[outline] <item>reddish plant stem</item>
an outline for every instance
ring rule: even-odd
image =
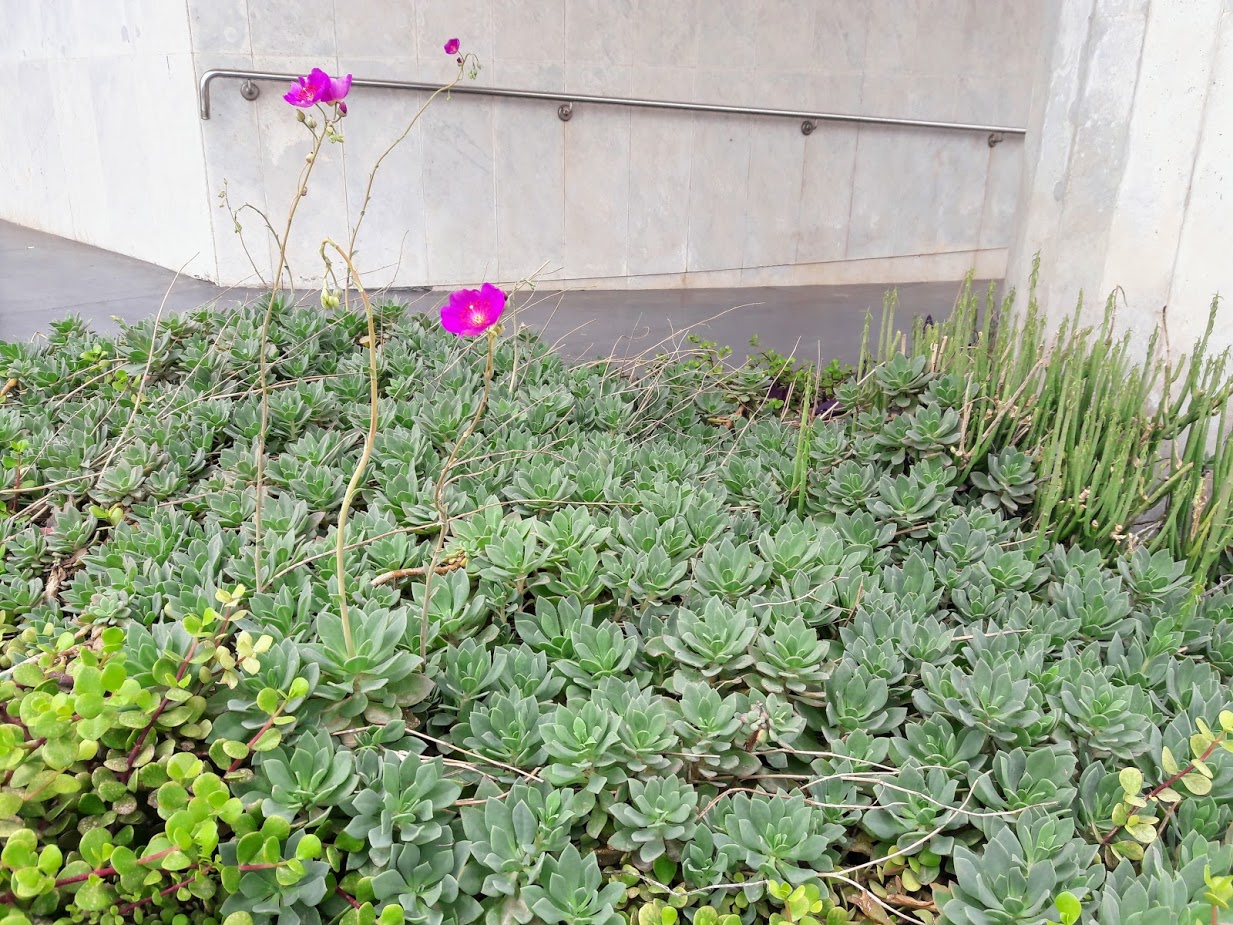
[[[127,757],[126,768],[121,777],[122,782],[127,782],[133,770],[133,766],[147,737],[161,715],[170,704],[169,698],[164,697],[140,734],[133,748]],[[198,644],[198,640],[194,639],[180,666],[176,676],[176,682],[182,680],[190,664]],[[213,643],[217,646],[220,640],[226,635],[234,608],[228,604],[220,633],[214,637]]]
[[[32,800],[57,782],[57,776],[52,776],[42,785],[33,791],[22,796],[23,803]]]
[[[129,903],[119,909],[117,914],[123,916],[144,905],[153,901],[156,897],[153,894],[140,900]],[[160,891],[157,895],[159,897],[164,897],[194,882],[194,878],[191,878],[172,885]]]
[[[283,704],[266,722],[256,734],[247,744],[250,756],[255,745],[268,730],[273,726],[275,719],[281,715],[286,704]],[[226,774],[233,773],[239,766],[249,755],[235,759],[227,769]]]
[[[1145,798],[1146,802],[1156,799],[1160,793],[1174,785],[1186,775],[1195,769],[1195,764],[1193,760],[1184,767],[1148,792]],[[1212,742],[1196,760],[1200,762],[1206,761],[1219,745],[1224,736],[1223,733],[1214,738]],[[1121,826],[1115,826],[1100,842],[1102,848],[1108,845],[1121,829]]]
[[[88,880],[91,877],[108,877],[117,873],[116,868],[108,866],[90,871],[86,873],[56,880],[54,884],[54,888],[70,885]],[[142,857],[135,862],[139,865],[164,858],[179,849],[169,848],[166,850]],[[7,905],[16,901],[16,895],[10,891],[0,895],[0,905]]]
[[[233,616],[235,612],[234,606],[228,605],[225,611],[224,618],[218,633],[214,637],[212,641],[216,648],[229,635],[230,625]]]
[[[340,887],[335,887],[335,893],[342,898],[353,908],[358,910],[362,908],[361,904],[352,896],[346,892]]]
[[[57,880],[54,885],[56,888],[85,881],[94,876],[107,877],[117,873],[114,867],[97,868],[87,873]],[[263,863],[239,865],[237,869],[244,872],[272,869],[286,865],[286,861],[272,863]],[[155,896],[151,895],[121,908],[118,914],[123,915],[153,900]],[[165,896],[193,882],[195,878],[190,878],[161,890],[158,896]],[[178,849],[173,848],[138,859],[138,864],[161,859]],[[0,895],[0,904],[6,905],[15,902],[16,896],[11,891]],[[195,865],[190,869],[195,871],[200,869]]]
[[[1178,782],[1181,778],[1194,769],[1194,763],[1192,762],[1152,790],[1148,794],[1146,799],[1150,800],[1155,798],[1162,792]],[[1206,761],[1214,751],[1219,744],[1222,737],[1217,737],[1207,748],[1199,758],[1198,761]]]
[[[9,722],[18,726],[28,737],[30,734],[28,727],[18,714],[13,713],[10,708],[14,705],[10,703],[4,705],[4,712],[9,718]]]
[[[20,457],[18,457],[18,463],[15,467],[14,472],[14,486],[12,490],[12,496],[10,500],[10,510],[15,513],[18,509],[18,494],[21,488],[22,469],[20,463]]]
[[[126,760],[126,768],[120,778],[122,782],[127,782],[132,773],[134,764],[147,737],[161,715],[170,704],[170,699],[164,696],[155,711],[139,735]],[[176,682],[182,680],[190,664],[198,643],[196,639],[194,639],[182,661],[176,676]]]

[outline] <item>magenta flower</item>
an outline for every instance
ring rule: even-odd
[[[336,103],[340,112],[345,116],[347,113],[347,106],[344,99],[349,92],[352,81],[352,75],[348,74],[342,77],[330,79],[331,87],[328,101]]]
[[[440,307],[442,326],[448,331],[460,337],[473,337],[485,332],[497,322],[505,308],[506,295],[500,288],[485,282],[479,290],[463,289],[455,291],[450,295],[448,303]]]
[[[451,38],[444,44],[444,50],[447,55],[454,55],[458,53],[460,46],[460,40],[457,38]]]
[[[320,68],[314,68],[307,77],[299,77],[289,92],[284,95],[285,101],[298,108],[308,108],[318,103],[336,102],[341,111],[346,114],[346,106],[343,100],[348,93],[352,82],[352,75],[348,74],[340,78],[332,78]]]

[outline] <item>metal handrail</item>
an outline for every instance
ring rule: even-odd
[[[801,121],[801,133],[809,135],[819,122],[877,125],[988,133],[991,147],[1008,135],[1023,136],[1027,130],[1019,127],[820,112],[607,96],[575,93],[538,91],[467,85],[459,85],[451,88],[450,93],[545,101],[558,103],[558,117],[564,121],[570,120],[574,103],[580,103],[678,111],[788,118]],[[287,73],[234,69],[210,69],[202,74],[199,83],[199,110],[202,121],[210,119],[210,84],[217,78],[243,79],[241,92],[245,99],[254,100],[260,92],[253,81],[294,81],[298,75]],[[439,90],[441,84],[364,78],[352,79],[352,87],[361,87],[428,92]]]

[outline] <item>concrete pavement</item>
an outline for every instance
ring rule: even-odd
[[[866,310],[878,319],[886,290],[898,289],[901,327],[915,314],[946,317],[959,290],[960,282],[887,284],[861,285],[663,290],[541,290],[516,299],[518,322],[532,325],[570,357],[587,358],[603,355],[634,356],[691,333],[733,348],[737,357],[746,353],[751,336],[759,336],[759,347],[814,360],[836,357],[851,363],[857,359]],[[114,316],[131,322],[163,310],[179,312],[208,303],[225,307],[254,297],[260,290],[221,288],[142,261],[0,221],[0,340],[26,340],[39,334],[52,321],[76,313],[101,332],[115,330]],[[412,290],[387,293],[424,311],[432,311],[444,300],[444,294]],[[305,293],[303,299],[315,304],[317,294]]]

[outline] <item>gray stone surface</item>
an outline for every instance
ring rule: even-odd
[[[522,88],[559,95],[606,94],[715,104],[1019,125],[1028,107],[1043,11],[1053,0],[324,0],[311,4],[286,0],[0,0],[0,81],[9,88],[0,143],[0,218],[232,285],[255,285],[273,266],[261,210],[280,229],[311,142],[275,82],[263,82],[256,102],[243,100],[236,79],[214,83],[209,121],[197,118],[196,79],[215,68],[304,73],[314,67],[358,77],[432,81],[454,79],[458,67],[441,46],[452,35],[483,64],[474,85]],[[932,130],[901,132],[824,121],[807,139],[796,120],[577,105],[570,123],[558,121],[555,102],[456,96],[438,99],[382,167],[358,242],[367,283],[452,286],[483,278],[507,282],[533,276],[561,288],[648,289],[947,281],[968,271],[1002,277],[1024,148],[1014,139],[988,150],[983,137]],[[355,87],[341,145],[327,145],[319,155],[288,244],[295,284],[312,286],[321,274],[320,243],[354,227],[370,169],[423,103],[426,95]],[[218,195],[240,212],[241,237]]]
[[[1021,290],[1029,277],[1034,257],[1040,255],[1038,299],[1055,324],[1072,313],[1082,291],[1086,322],[1098,321],[1109,293],[1117,293],[1117,321],[1138,349],[1145,349],[1152,333],[1164,321],[1173,355],[1189,350],[1206,327],[1212,294],[1228,295],[1233,286],[1233,173],[1228,169],[1233,153],[1233,8],[1228,0],[1070,0],[1051,5],[1028,126],[1021,199],[1006,276]],[[1233,347],[1233,308],[1224,302],[1215,320],[1212,347]]]
[[[131,322],[157,312],[165,296],[167,310],[181,311],[225,297],[228,291],[209,283],[183,276],[170,285],[176,273],[143,261],[0,221],[0,340],[26,340],[44,330],[48,323],[75,313],[90,320],[100,331],[113,328],[112,315]]]
[[[879,317],[887,285],[864,284],[840,286],[772,287],[675,290],[619,290],[538,291],[517,296],[512,320],[539,330],[568,356],[583,358],[614,355],[627,358],[662,351],[683,343],[690,332],[746,353],[751,336],[758,335],[761,347],[808,359],[837,357],[855,362],[867,310]],[[113,316],[131,322],[163,310],[179,312],[205,304],[232,305],[259,294],[256,290],[228,290],[186,276],[175,280],[173,272],[134,259],[0,221],[0,340],[26,340],[39,334],[52,321],[77,313],[101,331],[114,330]],[[898,287],[903,324],[914,314],[945,317],[953,303],[959,283],[910,283]],[[423,311],[434,311],[445,294],[393,290],[388,294]],[[312,304],[318,296],[308,292],[302,297]]]

